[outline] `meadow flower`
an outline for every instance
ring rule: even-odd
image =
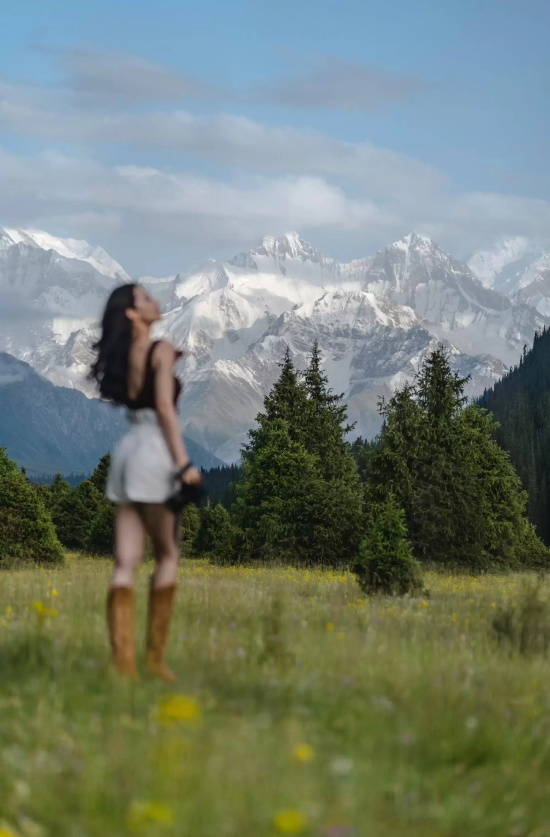
[[[326,622],[326,628],[327,632],[333,632],[335,627],[333,623],[332,622],[328,622],[327,624]]]
[[[0,837],[18,837],[17,833],[11,829],[6,825],[4,825],[0,824]]]
[[[276,829],[281,833],[295,835],[303,833],[307,827],[308,824],[306,816],[300,811],[295,809],[285,809],[278,812],[275,816],[273,821]]]
[[[306,743],[301,743],[296,745],[293,752],[296,759],[301,762],[309,762],[313,760],[315,756],[315,752],[313,747]]]
[[[200,708],[196,700],[193,696],[185,695],[172,695],[161,701],[157,707],[156,714],[156,722],[162,725],[170,725],[185,724],[192,725],[199,721],[201,713]]]
[[[133,802],[128,810],[127,819],[127,823],[128,827],[131,831],[138,832],[146,830],[149,826],[154,825],[163,828],[170,828],[174,823],[174,816],[172,810],[164,804],[153,802]]]
[[[40,601],[35,601],[32,603],[32,607],[38,616],[44,618],[50,617],[54,618],[58,615],[58,611],[54,608],[50,608]]]

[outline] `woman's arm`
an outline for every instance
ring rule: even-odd
[[[176,468],[180,468],[190,460],[182,438],[177,412],[174,403],[174,388],[173,367],[176,357],[176,351],[168,341],[160,341],[153,354],[152,366],[155,372],[155,406],[159,420],[162,429]]]

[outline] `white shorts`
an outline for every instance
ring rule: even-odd
[[[175,475],[177,470],[168,447],[155,410],[146,408],[135,410],[127,409],[127,416],[131,426],[118,443],[113,452],[105,490],[106,497],[114,503],[142,502],[147,503],[163,503],[175,490],[177,483]]]

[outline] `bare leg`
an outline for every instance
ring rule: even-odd
[[[146,530],[142,519],[138,510],[135,506],[127,504],[119,504],[116,509],[115,530],[115,563],[111,580],[111,588],[120,587],[133,587],[135,573],[143,557]]]
[[[170,586],[176,583],[179,554],[179,546],[175,537],[175,515],[162,504],[141,504],[139,508],[142,520],[152,540],[156,561],[156,566],[153,576],[153,587],[158,589]]]
[[[147,504],[140,507],[140,512],[146,528],[152,539],[157,563],[150,581],[147,638],[146,666],[149,672],[168,682],[172,682],[177,678],[164,662],[164,656],[171,619],[176,584],[179,549],[175,534],[175,515],[160,504]]]

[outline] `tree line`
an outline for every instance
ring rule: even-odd
[[[181,542],[184,555],[203,556],[222,564],[275,562],[353,568],[363,589],[394,593],[413,592],[422,588],[422,568],[428,566],[473,572],[546,567],[549,553],[526,516],[528,497],[507,453],[494,438],[498,427],[487,409],[466,402],[464,390],[467,380],[454,374],[442,347],[431,353],[413,382],[378,404],[384,422],[378,439],[346,441],[355,425],[349,423],[343,395],[334,393],[322,368],[319,346],[314,342],[306,370],[295,369],[288,349],[280,364],[280,372],[242,448],[241,465],[211,470],[206,477],[210,498],[204,506],[186,508],[181,519]],[[109,462],[107,453],[89,478],[73,488],[58,475],[51,484],[34,486],[14,467],[52,524],[54,539],[68,548],[82,549],[94,555],[112,552],[114,510],[103,494]],[[3,556],[2,502],[0,493],[0,563]]]
[[[477,401],[478,405],[492,412],[496,420],[494,436],[498,443],[507,451],[528,494],[527,510],[530,519],[534,524],[539,535],[546,544],[550,546],[550,516],[548,512],[550,497],[550,332],[546,326],[535,335],[532,347],[528,352],[526,345],[519,362]]]

